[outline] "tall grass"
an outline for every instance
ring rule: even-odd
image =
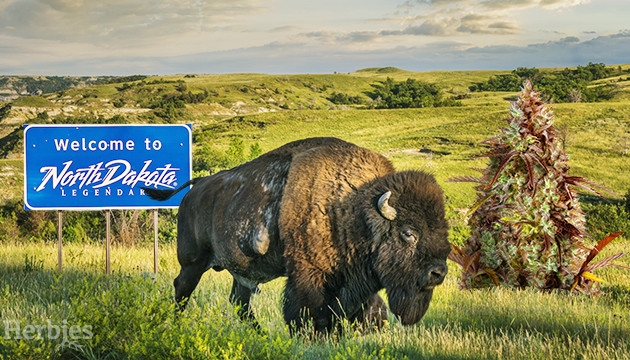
[[[380,331],[365,334],[355,333],[350,327],[343,333],[324,339],[288,335],[281,313],[281,297],[284,280],[278,279],[261,286],[261,293],[254,296],[252,306],[264,330],[260,333],[238,319],[234,308],[227,302],[232,277],[226,272],[207,271],[193,295],[189,307],[175,321],[171,282],[178,272],[174,244],[161,247],[160,272],[154,277],[151,273],[152,251],[150,247],[115,247],[112,252],[114,275],[104,276],[104,251],[102,246],[69,244],[64,247],[64,271],[56,273],[56,248],[54,244],[20,244],[2,243],[0,247],[0,314],[3,321],[19,321],[23,326],[46,323],[91,326],[92,338],[78,341],[76,346],[59,347],[59,341],[47,339],[35,340],[4,339],[5,328],[0,329],[0,358],[7,358],[129,358],[236,358],[375,359],[379,358],[440,359],[492,359],[496,358],[535,359],[561,358],[616,359],[630,358],[630,275],[614,269],[601,272],[601,276],[612,284],[605,288],[605,295],[592,297],[560,292],[547,293],[528,290],[503,289],[464,291],[457,289],[457,268],[451,264],[445,284],[437,288],[429,310],[421,322],[406,328],[390,315],[388,327]],[[608,252],[617,251],[629,243],[622,241],[612,245]]]

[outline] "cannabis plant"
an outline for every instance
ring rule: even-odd
[[[531,287],[541,289],[576,289],[590,293],[598,291],[595,281],[601,281],[588,270],[610,265],[623,266],[612,261],[625,254],[618,254],[613,258],[608,258],[596,264],[588,264],[596,254],[589,250],[585,228],[585,216],[580,207],[574,186],[599,194],[595,184],[581,177],[569,175],[568,158],[552,124],[553,114],[550,106],[541,101],[540,96],[528,80],[524,85],[517,101],[511,105],[506,128],[502,129],[499,135],[482,142],[491,149],[480,157],[489,157],[489,166],[484,169],[476,169],[483,175],[479,177],[458,177],[449,181],[477,182],[477,200],[470,210],[472,214],[469,221],[471,236],[462,247],[455,246],[449,258],[463,267],[461,285],[466,288],[504,285],[517,288]]]

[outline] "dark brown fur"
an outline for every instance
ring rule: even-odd
[[[441,283],[447,271],[446,258],[450,250],[444,213],[442,192],[432,176],[417,171],[396,172],[391,163],[380,154],[334,138],[313,138],[290,143],[238,167],[208,177],[191,180],[195,185],[182,200],[178,217],[178,259],[182,268],[175,282],[176,300],[183,305],[196,286],[202,274],[210,268],[227,270],[235,277],[230,300],[241,306],[241,316],[255,321],[249,307],[250,297],[257,285],[281,276],[287,276],[284,298],[284,320],[295,329],[303,327],[311,319],[316,331],[325,332],[331,330],[336,319],[343,318],[380,325],[386,316],[386,307],[376,292],[385,287],[391,308],[404,324],[417,323],[427,310],[434,286]],[[378,199],[388,191],[392,192],[389,203],[398,213],[393,220],[386,219],[377,207]],[[145,190],[154,198],[166,198],[180,190]]]

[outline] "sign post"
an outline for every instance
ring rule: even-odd
[[[154,209],[153,211],[154,219],[154,274],[158,274],[158,209]]]
[[[61,272],[62,268],[62,210],[58,210],[58,271]]]
[[[111,273],[110,262],[110,238],[111,226],[110,228],[111,221],[111,217],[110,210],[106,208],[105,212],[106,216],[106,235],[105,244],[106,270],[106,274],[110,274]]]
[[[26,210],[58,210],[58,270],[62,265],[62,210],[106,210],[106,273],[110,272],[109,252],[110,242],[110,209],[137,209],[176,208],[187,191],[182,191],[169,200],[158,203],[147,197],[141,187],[175,189],[192,177],[192,130],[190,125],[25,125],[24,133],[25,145],[25,162],[24,201]],[[157,236],[158,232],[157,209],[154,213],[154,272],[157,272]]]

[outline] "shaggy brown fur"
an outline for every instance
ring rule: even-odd
[[[238,167],[208,177],[195,179],[176,190],[144,190],[153,198],[164,199],[191,184],[196,184],[182,200],[178,217],[178,259],[182,268],[175,282],[176,300],[183,306],[204,272],[210,268],[228,270],[234,278],[230,300],[241,306],[241,317],[255,321],[249,307],[250,296],[260,284],[281,276],[287,276],[284,298],[284,318],[295,329],[302,328],[310,319],[318,333],[331,330],[337,319],[345,317],[353,321],[381,324],[387,315],[385,304],[376,292],[383,288],[387,290],[391,310],[406,324],[417,323],[427,310],[434,287],[442,282],[447,271],[446,258],[450,251],[441,190],[432,176],[417,171],[397,172],[386,158],[376,152],[333,138],[313,138],[290,143]],[[383,195],[391,191],[388,201]]]

